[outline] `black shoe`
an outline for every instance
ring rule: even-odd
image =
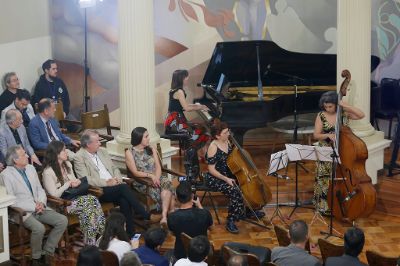
[[[235,224],[233,220],[228,220],[226,226],[225,225],[226,230],[230,232],[230,233],[237,234],[239,233],[239,230]]]
[[[257,210],[253,212],[249,210],[247,210],[246,213],[246,218],[253,219],[251,218],[255,218],[257,217],[258,219],[262,219],[265,215],[265,213],[261,211],[259,211]]]

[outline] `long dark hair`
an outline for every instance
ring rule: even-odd
[[[47,167],[51,167],[55,173],[59,182],[63,185],[64,185],[64,180],[58,159],[58,156],[65,147],[64,143],[60,141],[55,140],[51,142],[50,142],[48,146],[45,154],[44,165],[44,169]],[[69,175],[71,171],[71,170],[69,166],[67,164],[65,160],[63,163],[62,161],[62,168],[63,166],[66,170]]]
[[[146,128],[142,127],[137,127],[133,129],[131,133],[131,145],[134,146],[141,144],[144,134],[147,130]],[[148,155],[152,155],[153,154],[152,149],[150,146],[146,146],[144,149]]]
[[[104,232],[101,238],[101,240],[99,244],[99,248],[103,250],[107,249],[110,241],[115,237],[122,241],[125,241],[129,243],[129,238],[126,232],[124,227],[125,227],[126,220],[125,216],[121,213],[117,211],[113,211],[109,216],[106,221]]]
[[[79,253],[76,266],[99,266],[103,265],[102,262],[101,254],[99,250],[96,246],[89,245],[82,248]]]
[[[187,70],[175,70],[172,75],[171,88],[171,90],[175,90],[181,88],[183,88],[183,81],[189,74]]]

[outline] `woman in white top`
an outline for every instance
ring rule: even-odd
[[[125,253],[130,251],[134,248],[138,248],[138,241],[132,241],[131,243],[125,229],[126,220],[124,215],[118,211],[113,211],[109,216],[106,221],[105,229],[100,241],[99,246],[100,249],[114,252],[118,256],[119,262]]]
[[[42,176],[44,186],[48,194],[54,197],[62,198],[65,191],[70,188],[78,187],[81,183],[80,179],[77,179],[74,174],[71,163],[68,160],[68,156],[64,143],[60,141],[52,141],[48,146],[46,152],[43,175]],[[105,218],[99,201],[95,196],[87,194],[75,197],[71,201],[71,205],[67,207],[67,211],[72,214],[76,214],[79,218],[81,231],[83,232],[85,245],[95,245],[97,239],[103,232],[105,222]]]

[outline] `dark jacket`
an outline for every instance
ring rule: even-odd
[[[69,94],[66,86],[62,80],[58,78],[54,78],[53,82],[50,82],[46,79],[45,74],[41,74],[39,81],[36,84],[32,98],[32,107],[42,99],[47,98],[57,100],[61,98],[63,105],[63,111],[68,115],[70,108],[70,103]]]
[[[325,264],[327,266],[340,266],[344,265],[349,266],[366,266],[366,264],[361,263],[357,257],[350,256],[350,255],[345,254],[339,257],[331,257],[327,258],[327,260]]]

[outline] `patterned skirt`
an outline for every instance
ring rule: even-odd
[[[203,130],[199,128],[195,128],[188,125],[186,117],[182,113],[176,112],[170,112],[167,116],[164,123],[165,131],[172,133],[174,132],[179,133],[185,133],[189,135],[189,143],[186,143],[187,147],[191,146],[197,149],[202,147],[210,140],[210,136]]]
[[[330,180],[331,176],[332,164],[331,162],[319,162],[316,167],[317,173],[315,178],[314,189],[314,193],[313,202],[315,207],[320,213],[325,214],[329,214],[329,208],[327,198],[328,200],[328,193]]]

